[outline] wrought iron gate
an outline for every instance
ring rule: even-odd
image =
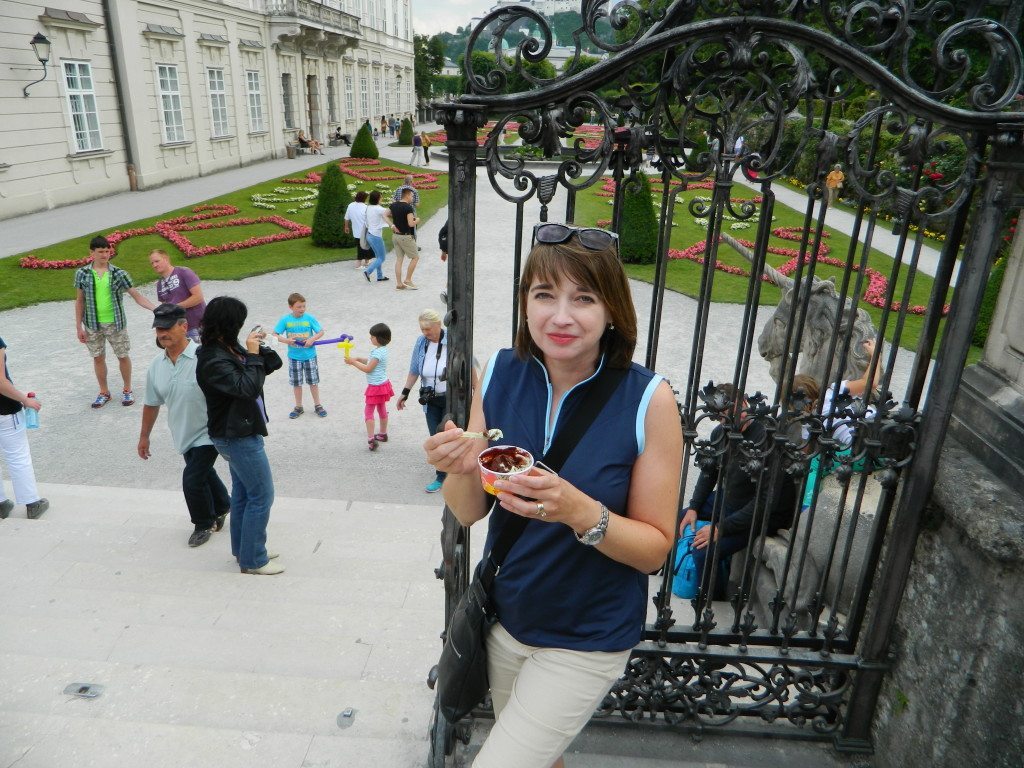
[[[1024,204],[1018,184],[1024,170],[1021,49],[1017,40],[1024,1],[986,3],[898,0],[677,0],[670,2],[583,0],[574,51],[561,75],[542,75],[553,39],[546,20],[528,7],[506,6],[484,17],[469,39],[465,69],[468,93],[435,109],[446,132],[450,167],[449,406],[458,424],[467,421],[472,353],[477,166],[517,213],[508,262],[513,306],[521,266],[527,201],[539,201],[542,220],[564,192],[564,219],[572,223],[585,190],[603,183],[613,204],[609,227],[621,229],[625,198],[648,173],[660,189],[660,223],[652,276],[645,365],[657,369],[672,243],[673,218],[688,215],[706,222],[706,237],[685,255],[701,263],[688,359],[679,362],[678,390],[685,434],[683,495],[701,468],[720,473],[738,461],[757,483],[759,502],[791,484],[788,531],[773,533],[765,513],[725,570],[715,546],[693,602],[672,599],[673,567],[662,570],[643,644],[596,716],[684,728],[769,726],[781,735],[834,739],[839,749],[868,750],[875,703],[891,656],[894,624],[972,331],[1009,207]],[[798,243],[785,276],[768,263],[779,189],[801,163],[810,182],[800,186],[803,226],[785,233]],[[735,353],[709,343],[716,285],[741,270],[724,262],[733,247],[749,258],[743,303],[733,312]],[[469,535],[446,510],[442,535],[448,619],[470,573]],[[828,258],[826,217],[838,205],[827,174],[839,166],[851,231],[849,247]],[[537,168],[505,153],[503,138],[510,126],[554,164]],[[945,239],[930,267],[933,285],[923,306],[911,305],[928,251],[925,237],[940,228]],[[441,766],[463,728],[438,721],[432,726],[432,763]],[[893,221],[884,271],[871,254],[889,214]],[[472,71],[475,41],[490,40],[490,71]],[[839,383],[862,375],[869,384],[862,398],[843,397]],[[761,293],[766,278],[781,287],[777,307]],[[811,372],[822,390],[811,394],[795,375]],[[581,46],[608,54],[601,62],[584,62]],[[731,361],[713,384],[705,384],[726,354]],[[746,245],[731,236],[733,228],[754,234]],[[748,426],[757,423],[759,441],[743,439]],[[721,384],[731,383],[739,397],[727,398]],[[830,266],[835,283],[816,279]],[[846,449],[841,430],[851,428],[852,444]]]

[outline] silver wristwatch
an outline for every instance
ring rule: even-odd
[[[608,526],[610,514],[604,504],[600,504],[601,514],[599,522],[593,527],[580,534],[575,534],[578,541],[583,544],[589,546],[595,546],[603,540]]]

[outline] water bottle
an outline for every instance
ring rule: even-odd
[[[31,408],[25,407],[25,421],[27,429],[37,429],[39,426],[39,420],[38,411]],[[34,399],[36,395],[34,392],[29,392],[26,397]]]

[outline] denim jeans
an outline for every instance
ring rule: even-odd
[[[378,281],[383,278],[383,273],[382,269],[386,256],[385,244],[383,238],[367,232],[366,239],[371,250],[375,256],[374,261],[364,270],[367,274],[375,270]]]
[[[445,412],[446,397],[442,396],[438,398],[431,398],[424,407],[426,420],[428,429],[428,435],[435,435],[441,425]],[[437,471],[436,476],[437,480],[443,482],[446,477],[446,473]]]
[[[192,447],[184,453],[185,465],[182,477],[183,492],[193,525],[198,529],[203,530],[213,528],[217,516],[229,512],[231,503],[228,491],[213,467],[218,455],[217,448],[211,444]]]
[[[269,560],[266,548],[266,531],[269,520],[270,509],[274,499],[274,489],[269,462],[265,453],[263,436],[258,435],[239,438],[211,438],[219,453],[228,461],[232,479],[230,528],[232,554],[237,557],[241,568],[254,569],[264,566]]]
[[[726,592],[728,585],[728,567],[723,565],[732,554],[742,551],[747,547],[750,531],[746,530],[730,535],[721,535],[718,540],[718,559],[720,571],[716,576],[715,599],[727,599]],[[710,572],[705,573],[706,563],[714,548],[714,542],[709,541],[707,547],[693,551],[694,566],[703,586],[710,582]],[[711,521],[717,492],[713,490],[698,513],[698,520]],[[725,506],[722,511],[723,519],[735,511]]]

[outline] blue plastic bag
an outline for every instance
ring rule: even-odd
[[[697,520],[695,524],[696,528],[686,526],[677,544],[672,591],[676,596],[685,599],[693,599],[697,594],[699,588],[700,576],[696,571],[693,554],[692,543],[696,531],[710,524],[709,521],[703,521]]]

